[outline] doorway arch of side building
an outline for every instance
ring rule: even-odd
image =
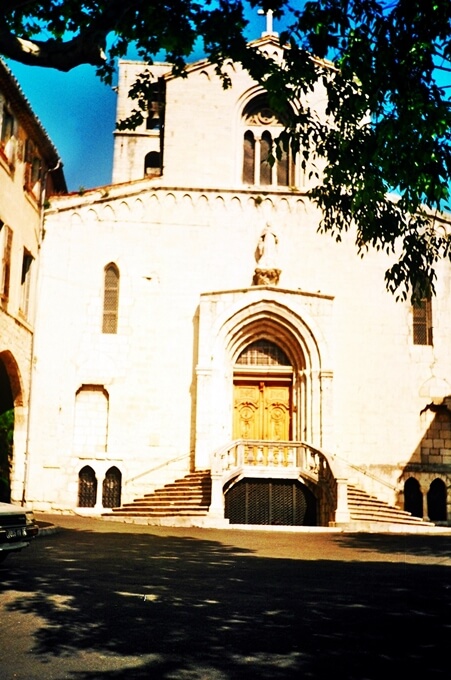
[[[296,292],[285,292],[272,287],[264,288],[250,288],[240,295],[225,292],[202,296],[199,319],[199,359],[196,371],[197,376],[196,443],[195,464],[197,469],[209,469],[212,453],[229,441],[253,434],[259,439],[287,439],[291,441],[304,441],[318,448],[332,447],[332,375],[328,345],[320,325],[308,312],[309,297]],[[240,432],[240,426],[254,428],[252,432]],[[255,362],[249,359],[253,351]]]
[[[26,437],[27,421],[24,403],[24,390],[19,367],[13,354],[8,350],[0,351],[0,415],[2,431],[0,458],[0,500],[9,502],[11,500],[19,501],[21,499],[24,469],[15,452],[23,452],[26,448]]]

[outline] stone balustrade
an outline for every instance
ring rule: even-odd
[[[336,462],[329,459],[326,454],[306,443],[297,441],[271,441],[238,439],[231,442],[213,453],[211,464],[212,486],[212,498],[209,515],[224,518],[224,486],[235,477],[286,478],[296,479],[303,478],[322,487],[328,486],[327,496],[335,498],[332,521],[347,521],[349,517],[347,497],[347,479],[337,467]]]

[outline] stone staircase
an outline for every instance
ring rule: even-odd
[[[113,508],[112,512],[104,516],[115,517],[159,518],[168,517],[199,517],[206,516],[211,502],[211,483],[210,470],[190,473],[183,478],[168,484],[152,493],[136,499],[131,503],[125,504],[117,508]]]
[[[209,470],[192,472],[179,480],[168,484],[152,493],[143,496],[103,514],[105,518],[153,524],[188,525],[200,518],[206,517],[211,501],[211,478]],[[343,530],[358,531],[410,531],[421,530],[435,525],[376,498],[356,486],[348,484],[348,505],[350,513],[350,521],[339,525]]]
[[[369,494],[358,487],[348,484],[348,504],[351,520],[351,528],[384,530],[384,526],[395,525],[400,528],[431,527],[435,526],[434,524],[417,517],[408,512],[391,505]]]

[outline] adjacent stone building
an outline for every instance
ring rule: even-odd
[[[174,79],[168,64],[154,65],[154,93],[145,122],[134,131],[115,132],[113,184],[83,193],[51,197],[45,220],[45,237],[41,250],[40,306],[36,325],[26,498],[37,510],[104,512],[195,471],[210,471],[213,480],[209,520],[274,524],[325,524],[349,520],[347,491],[351,483],[384,500],[440,523],[450,520],[451,426],[450,266],[444,262],[439,265],[436,297],[413,309],[409,302],[397,302],[384,288],[384,272],[390,263],[384,253],[372,252],[359,259],[351,232],[339,244],[318,232],[320,214],[307,198],[308,177],[287,153],[272,168],[265,159],[283,124],[269,107],[264,91],[236,64],[228,65],[233,87],[224,90],[211,65],[202,61],[189,66],[187,79]],[[125,61],[119,66],[118,119],[130,112],[128,89],[144,65]],[[276,41],[270,34],[256,43],[276,59],[282,58]],[[320,87],[308,103],[321,111],[324,103]],[[447,216],[436,220],[436,229],[450,229]],[[16,490],[22,486],[21,460],[16,467]]]
[[[39,249],[42,235],[43,205],[55,192],[68,192],[57,152],[39,121],[33,113],[17,82],[5,64],[0,61],[0,431],[0,500],[8,500],[10,495],[10,483],[13,482],[12,494],[17,500],[22,497],[27,439],[27,427],[34,320],[37,306],[36,287]],[[14,423],[14,461],[8,449],[8,431]],[[11,475],[12,462],[14,467]]]

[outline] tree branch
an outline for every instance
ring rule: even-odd
[[[42,41],[19,38],[4,29],[0,31],[0,52],[7,57],[27,65],[50,67],[66,72],[77,66],[84,64],[99,66],[103,64],[106,60],[104,49],[107,31],[87,31],[66,42],[62,42],[55,40]]]
[[[33,4],[36,0],[3,0],[1,9],[3,14],[7,14],[11,12],[26,6]]]

